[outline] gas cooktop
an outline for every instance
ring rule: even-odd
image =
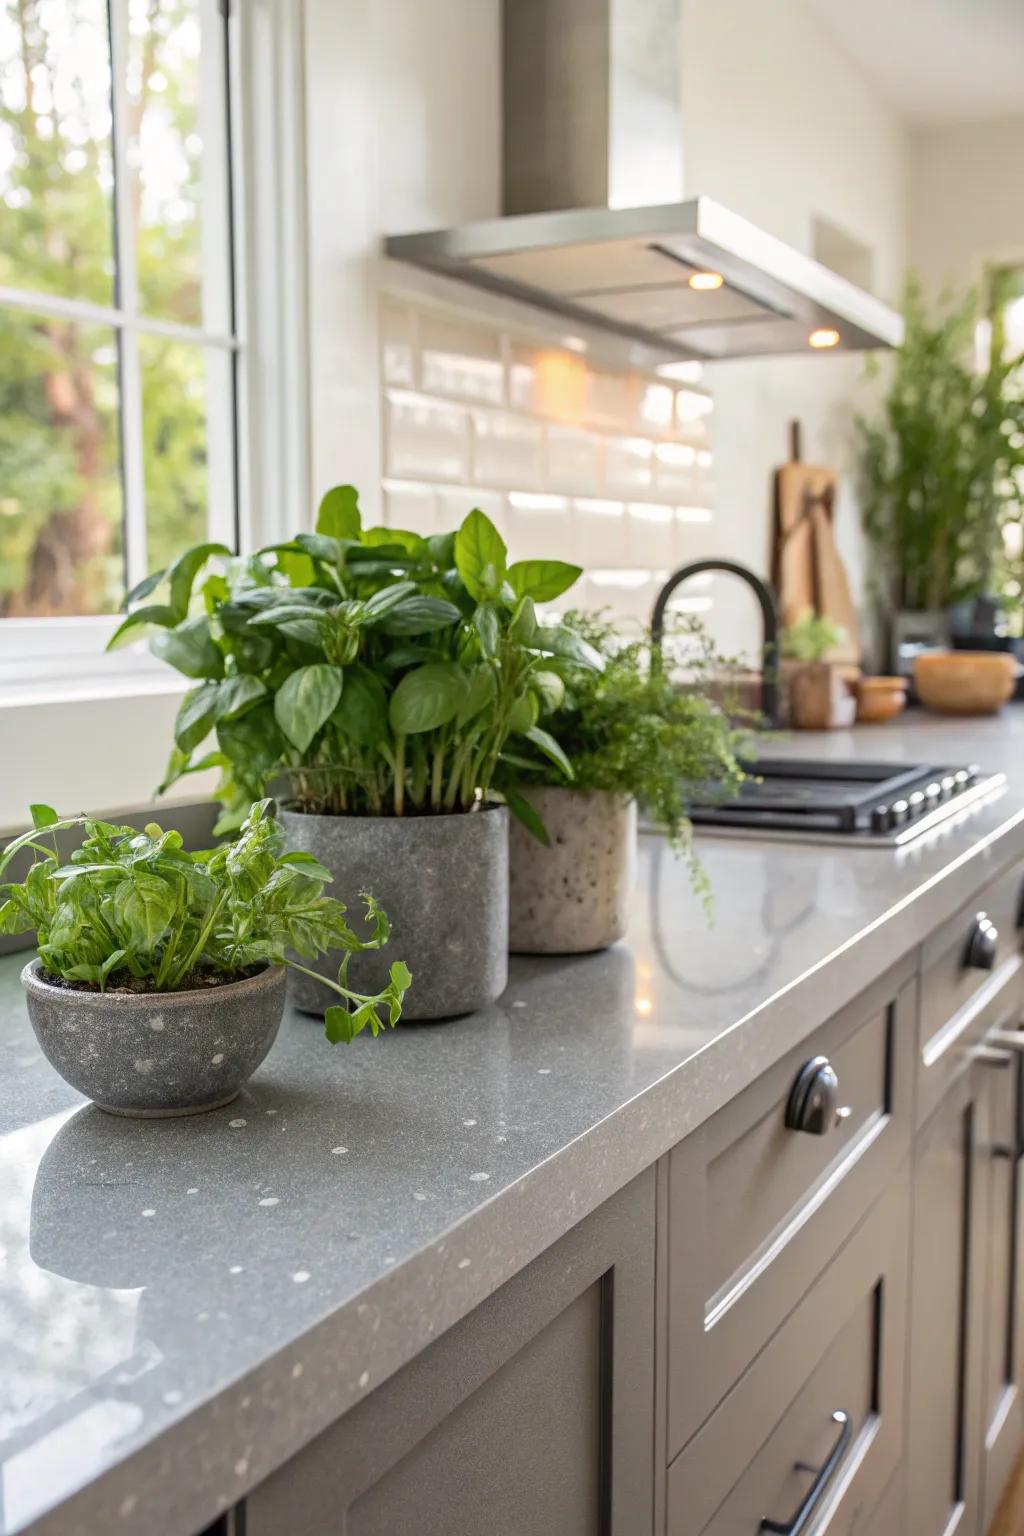
[[[989,795],[1005,782],[1005,774],[984,774],[978,767],[832,760],[762,758],[743,765],[749,776],[736,798],[719,802],[698,800],[690,806],[690,819],[704,831],[790,840],[829,841],[881,847],[900,847]]]

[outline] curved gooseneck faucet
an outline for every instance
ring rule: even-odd
[[[779,724],[779,697],[777,676],[779,619],[775,596],[771,587],[751,569],[737,562],[726,559],[710,558],[690,563],[679,568],[669,577],[659,592],[652,611],[651,632],[656,648],[660,646],[663,637],[666,611],[672,595],[681,584],[692,576],[706,572],[719,571],[737,576],[750,586],[758,600],[762,617],[762,712],[768,725]]]

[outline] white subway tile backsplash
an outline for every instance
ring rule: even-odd
[[[578,351],[564,337],[549,347],[495,319],[469,318],[432,300],[393,294],[382,299],[380,328],[385,399],[385,521],[426,534],[456,527],[473,506],[481,507],[508,542],[510,559],[554,557],[580,564],[587,574],[555,607],[602,607],[644,625],[666,572],[683,562],[721,552],[713,507],[715,468],[710,435],[714,401],[699,387],[700,365],[658,369],[656,377],[591,363],[583,343]],[[687,611],[706,612],[714,596],[696,583],[683,594]]]
[[[439,531],[437,500],[434,488],[428,485],[409,481],[385,479],[382,484],[384,507],[384,521],[387,526],[417,533],[425,537]]]
[[[619,567],[629,563],[629,543],[626,510],[622,502],[598,498],[582,497],[574,500],[573,513],[575,529],[574,560],[587,569],[597,566]]]
[[[574,561],[573,527],[567,497],[513,491],[508,496],[508,542],[510,559],[547,558]]]
[[[675,546],[674,537],[675,515],[673,506],[632,502],[628,509],[629,551],[631,565],[647,568],[672,565],[674,557]]]
[[[607,491],[628,493],[650,489],[652,482],[653,445],[650,440],[638,437],[617,437],[606,439],[604,447],[605,476],[604,481]]]
[[[457,396],[468,401],[502,405],[504,394],[504,368],[499,334],[486,328],[463,324],[442,315],[423,315],[420,324],[420,386],[426,392]]]
[[[547,482],[551,489],[565,492],[592,493],[599,483],[600,473],[600,438],[584,429],[572,426],[549,425],[547,429]]]
[[[386,405],[386,467],[388,476],[398,478],[467,479],[469,471],[469,434],[467,414],[463,407],[400,391],[388,391]]]
[[[544,435],[542,426],[528,417],[498,410],[476,410],[472,412],[474,480],[482,484],[511,488],[540,489],[544,482]]]
[[[410,306],[385,300],[382,304],[380,314],[380,337],[383,379],[387,385],[411,387],[415,384],[415,318]]]

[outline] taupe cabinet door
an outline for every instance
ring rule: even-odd
[[[961,1076],[917,1136],[914,1155],[907,1458],[907,1531],[923,1536],[979,1536],[980,1506],[981,1397],[985,1316],[985,1241],[989,1222],[983,1152],[989,1133],[987,1122],[987,1074],[994,1069],[977,1064]]]
[[[246,1502],[246,1536],[405,1536],[653,1536],[653,1495],[655,1172],[650,1168],[259,1487]]]

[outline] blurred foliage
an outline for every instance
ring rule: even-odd
[[[1020,527],[1024,502],[1024,385],[1020,357],[1006,346],[1005,317],[1012,275],[995,273],[984,303],[975,291],[958,298],[946,296],[932,315],[917,277],[909,276],[904,293],[905,341],[897,351],[878,418],[858,421],[864,527],[874,547],[877,596],[884,610],[944,610],[956,602],[995,590],[1019,604],[1019,584],[1014,595],[1009,551],[1013,548],[1012,529]]]
[[[0,312],[0,616],[47,616],[115,611],[124,592],[117,337],[112,328],[9,310]],[[107,305],[115,303],[109,42],[104,0],[0,0],[0,278],[0,284]],[[132,167],[127,204],[136,232],[138,303],[143,312],[190,325],[201,321],[199,200],[201,143],[197,131],[199,33],[195,0],[130,0],[127,137]],[[140,338],[148,564],[164,566],[206,529],[206,372],[202,348],[154,336]]]

